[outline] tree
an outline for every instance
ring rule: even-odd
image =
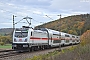
[[[12,40],[11,36],[0,36],[0,42],[3,42],[4,44],[8,44],[12,42]]]
[[[69,34],[73,34],[73,30],[69,30],[68,32]]]
[[[89,44],[90,44],[90,30],[87,30],[86,32],[82,34],[81,39],[81,43],[82,45]]]

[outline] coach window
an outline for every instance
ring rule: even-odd
[[[32,33],[31,31],[31,35],[32,37]]]
[[[51,43],[52,41],[52,36],[51,38]]]
[[[75,36],[71,36],[74,38],[75,38]]]
[[[65,37],[69,37],[69,35],[65,35]]]

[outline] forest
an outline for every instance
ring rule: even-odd
[[[90,30],[90,14],[81,14],[79,15],[74,15],[66,17],[59,19],[46,23],[45,23],[42,25],[37,26],[34,28],[47,28],[59,31],[71,34],[78,35],[82,35],[85,31]]]

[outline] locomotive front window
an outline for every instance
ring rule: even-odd
[[[28,36],[28,32],[15,32],[15,37],[24,38],[22,37],[27,37]]]

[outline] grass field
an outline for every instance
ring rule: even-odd
[[[12,44],[5,44],[7,45],[2,45],[4,46],[0,45],[0,49],[11,49],[12,48]]]

